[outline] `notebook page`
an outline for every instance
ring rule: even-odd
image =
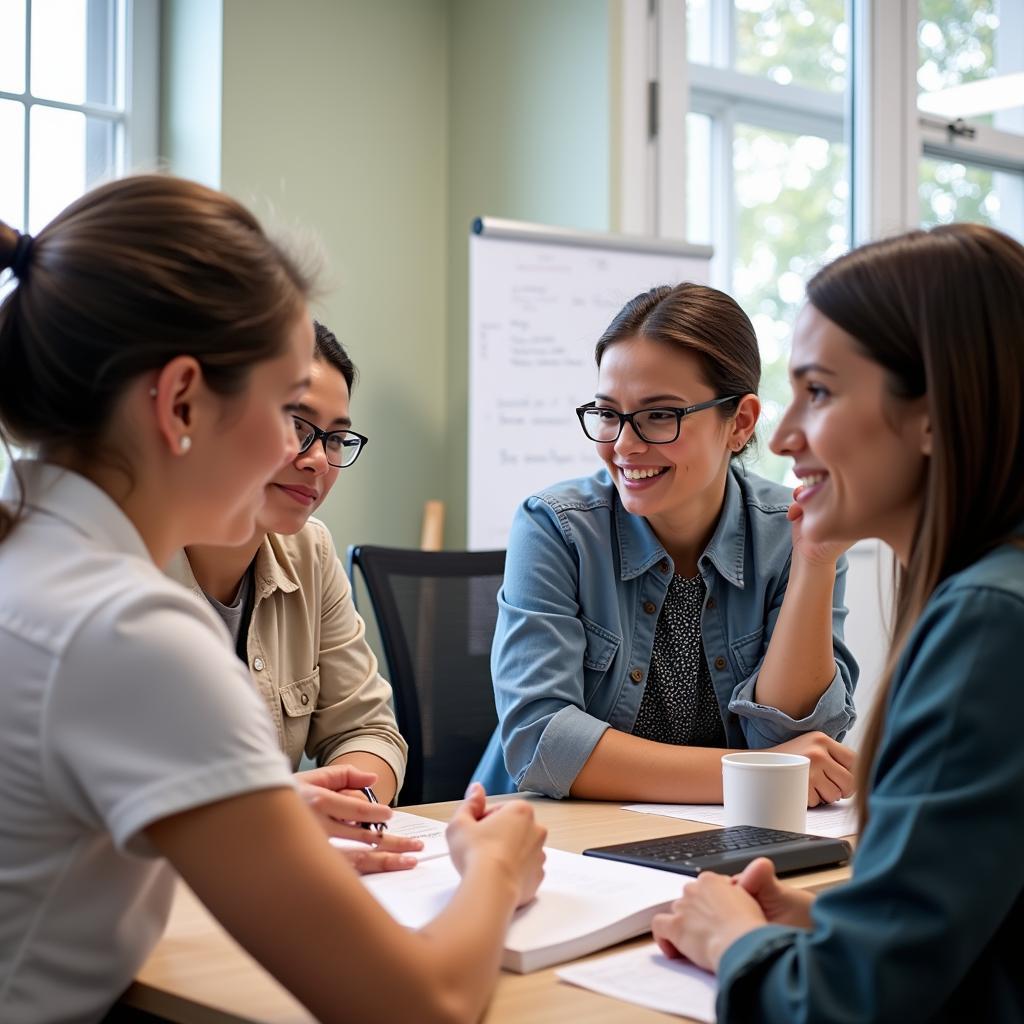
[[[507,951],[524,954],[591,936],[631,917],[639,922],[621,938],[643,933],[653,915],[677,898],[690,880],[668,872],[593,858],[546,848],[545,877],[536,899],[515,913],[504,943]],[[423,862],[411,871],[364,876],[362,882],[395,919],[407,927],[418,928],[426,924],[448,903],[459,882],[458,874],[448,857]]]
[[[716,1022],[715,1003],[718,987],[716,977],[687,962],[669,959],[661,954],[656,944],[651,943],[641,947],[583,963],[571,964],[558,970],[556,975],[564,981],[618,999],[665,1013],[692,1018],[710,1024]]]
[[[422,851],[414,851],[409,854],[421,861],[448,855],[448,847],[445,832],[448,823],[398,810],[396,810],[388,823],[387,833],[422,840],[424,845]],[[337,838],[330,838],[331,844],[338,848],[366,848],[366,844],[352,840]]]

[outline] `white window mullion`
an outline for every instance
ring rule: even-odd
[[[917,180],[921,147],[917,118],[917,0],[855,0],[853,12],[853,60],[854,152],[853,157],[854,245],[917,225]]]
[[[674,0],[659,0],[657,7],[657,78],[658,84],[657,181],[657,234],[662,237],[686,239],[686,117],[689,101],[685,3]]]
[[[733,154],[733,145],[736,120],[731,106],[725,104],[712,121],[712,172],[715,185],[712,189],[712,237],[715,241],[711,266],[711,284],[721,290],[731,293],[736,250],[737,224]]]

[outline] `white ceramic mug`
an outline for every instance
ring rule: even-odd
[[[809,759],[803,755],[761,751],[749,751],[722,755],[725,826],[750,825],[801,833],[805,833],[809,778]]]

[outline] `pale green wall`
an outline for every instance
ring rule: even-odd
[[[176,173],[219,188],[221,173],[222,1],[220,0],[167,0],[161,7],[161,44],[162,80],[160,111],[160,152]]]
[[[222,187],[284,225],[305,225],[321,238],[327,259],[326,291],[316,309],[348,348],[361,373],[352,408],[354,427],[371,438],[366,451],[352,469],[344,472],[322,512],[342,550],[350,541],[418,545],[423,499],[438,496],[444,472],[443,444],[446,421],[445,343],[447,119],[447,21],[445,0],[290,0],[224,0]]]
[[[372,441],[356,466],[344,473],[322,512],[341,550],[351,541],[417,545],[424,499],[440,497],[448,504],[447,546],[464,544],[466,487],[467,235],[471,217],[484,214],[606,230],[609,210],[608,0],[223,0],[220,160],[222,187],[280,224],[307,226],[321,238],[328,261],[327,291],[317,309],[349,348],[362,374],[353,403],[354,422]],[[181,106],[182,47],[195,45],[181,29],[200,0],[165,0],[165,18],[178,26],[165,50],[165,91],[178,124],[189,122]]]
[[[468,232],[473,217],[487,215],[607,231],[611,204],[609,189],[610,155],[609,9],[605,0],[451,0],[449,99],[450,103],[448,335],[449,431],[446,496],[449,508],[447,546],[463,546],[466,532],[468,261]]]

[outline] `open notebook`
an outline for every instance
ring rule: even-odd
[[[546,848],[545,878],[536,899],[516,912],[506,937],[502,965],[511,972],[526,973],[590,953],[649,931],[652,916],[676,900],[687,880],[659,870],[611,862]],[[413,929],[424,926],[446,906],[459,883],[459,876],[449,857],[436,844],[420,855],[420,863],[413,870],[364,876],[363,881],[370,893],[402,924]],[[395,832],[418,827],[430,832],[429,819],[408,820],[418,817],[398,811],[388,827]],[[442,838],[444,824],[433,822]],[[430,836],[417,833],[426,842]]]

